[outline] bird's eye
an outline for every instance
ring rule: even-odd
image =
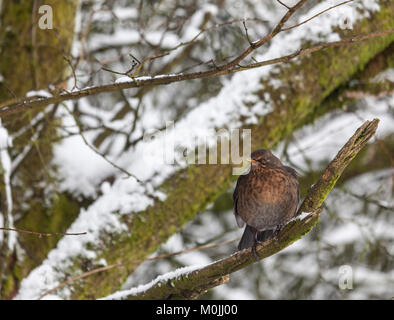
[[[269,163],[269,159],[264,158],[260,158],[259,161],[260,163],[265,165],[265,164]]]

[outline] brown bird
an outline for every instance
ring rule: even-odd
[[[256,256],[256,244],[262,242],[278,234],[285,224],[295,216],[299,200],[299,192],[298,173],[293,168],[283,165],[281,161],[268,150],[264,149],[255,150],[251,155],[251,167],[249,173],[239,176],[233,195],[234,205],[234,212],[237,224],[241,229],[246,222],[245,230],[238,246],[238,251],[251,247]]]

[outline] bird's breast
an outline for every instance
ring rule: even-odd
[[[238,213],[247,224],[259,229],[267,229],[279,224],[283,224],[288,221],[295,212],[298,202],[298,183],[296,178],[281,168],[266,168],[248,173],[247,179],[241,188],[238,207]]]
[[[288,174],[282,170],[278,169],[266,169],[256,174],[250,176],[251,180],[249,184],[251,197],[255,202],[272,203],[276,203],[285,200],[285,195],[290,192],[296,189],[296,185],[297,181],[292,177]]]

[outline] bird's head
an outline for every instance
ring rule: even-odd
[[[277,157],[272,154],[270,150],[264,149],[259,149],[252,152],[250,161],[252,166],[252,169],[257,168],[261,168],[275,166],[282,166],[281,162]]]

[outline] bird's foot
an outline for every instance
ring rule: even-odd
[[[278,225],[275,230],[273,235],[273,239],[274,238],[276,243],[280,242],[279,241],[279,234],[282,229],[283,229],[284,225]]]
[[[257,262],[258,259],[259,261],[259,254],[258,256],[256,248],[257,246],[260,242],[256,241],[255,241],[252,247],[252,252]]]

